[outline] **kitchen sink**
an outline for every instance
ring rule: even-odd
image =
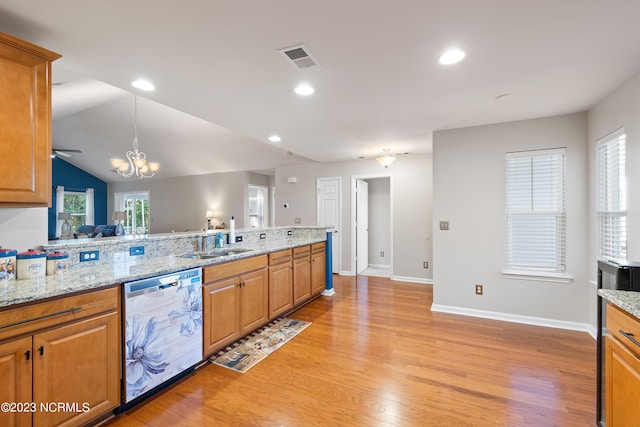
[[[251,251],[251,249],[239,248],[230,248],[226,249],[217,250],[212,252],[205,252],[207,253],[199,252],[189,253],[181,255],[182,258],[197,259],[209,259],[241,253]]]

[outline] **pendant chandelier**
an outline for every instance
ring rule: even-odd
[[[139,150],[137,131],[137,96],[134,94],[134,131],[133,150],[127,151],[126,154],[126,161],[119,158],[112,158],[111,163],[116,172],[127,179],[135,174],[139,179],[152,177],[159,168],[159,163],[153,162],[147,162],[145,153]]]
[[[376,159],[380,164],[386,168],[390,165],[396,160],[396,156],[392,154],[390,154],[390,149],[386,148],[388,149],[383,149],[383,155],[379,157]]]

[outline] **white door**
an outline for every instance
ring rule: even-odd
[[[368,183],[365,181],[360,179],[356,181],[356,241],[356,273],[360,273],[366,269],[369,263],[368,246],[369,235],[368,212]]]
[[[340,262],[341,256],[340,252],[341,244],[341,235],[340,231],[341,223],[341,188],[342,182],[341,177],[336,177],[332,178],[318,178],[317,183],[317,225],[324,226],[333,226],[332,233],[332,268],[334,273],[340,273]]]

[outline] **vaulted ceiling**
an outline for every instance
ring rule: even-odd
[[[83,150],[68,161],[109,182],[122,179],[111,170],[109,158],[123,156],[133,142],[133,93],[138,95],[138,133],[141,150],[162,165],[158,177],[165,177],[242,170],[267,171],[281,165],[304,162],[332,162],[379,155],[381,151],[422,153],[431,151],[432,131],[437,130],[525,119],[585,111],[640,70],[640,2],[632,0],[549,0],[527,1],[499,0],[410,0],[388,1],[354,0],[187,0],[180,2],[149,0],[96,2],[77,0],[24,0],[0,4],[0,30],[64,55],[53,67],[53,146],[57,147]],[[299,70],[278,51],[303,43],[318,65]],[[466,58],[456,65],[441,65],[437,58],[452,46],[466,51]],[[131,80],[144,77],[156,84],[155,92],[142,92],[130,86]],[[292,91],[302,81],[314,86],[315,94],[303,98]],[[278,144],[267,141],[273,133],[283,138]]]

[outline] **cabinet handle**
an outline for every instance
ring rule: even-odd
[[[44,354],[44,345],[41,345],[39,348],[39,352],[42,357]]]
[[[12,323],[3,325],[0,326],[0,329],[8,328],[10,327],[19,325],[35,321],[68,313],[72,313],[76,311],[81,310],[81,307],[74,307],[69,309],[54,313],[52,313],[32,318]]]
[[[636,345],[640,347],[640,341],[639,341],[634,338],[634,334],[625,332],[621,329],[620,328],[619,333],[620,333]]]
[[[30,358],[31,350],[29,349],[27,349],[25,353],[26,359],[26,360],[30,360]]]

